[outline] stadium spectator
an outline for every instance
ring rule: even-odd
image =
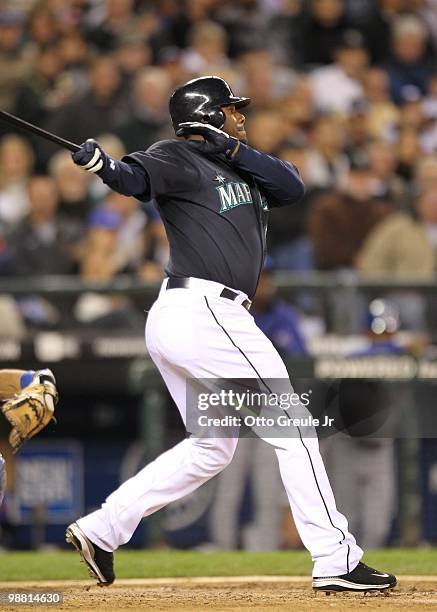
[[[434,256],[434,271],[437,272],[437,190],[433,189],[429,189],[429,190],[422,192],[417,199],[416,205],[416,209],[419,221],[423,226],[428,243],[432,249]]]
[[[125,97],[126,92],[120,91],[120,71],[114,60],[109,56],[99,56],[93,62],[89,70],[90,90],[79,99],[58,110],[47,123],[48,129],[70,140],[80,143],[86,139],[108,130],[117,128],[127,116],[127,101]],[[50,147],[51,155],[55,150]]]
[[[370,174],[368,168],[363,168],[352,168],[345,177],[343,183],[345,191],[326,191],[314,196],[311,203],[311,208],[308,215],[308,229],[314,252],[315,263],[317,268],[331,270],[346,268],[353,268],[357,254],[366,237],[374,226],[391,212],[391,205],[383,200],[372,198],[369,192],[371,188]]]
[[[115,212],[119,217],[119,222],[116,234],[116,241],[113,251],[113,261],[116,272],[127,272],[137,270],[143,259],[144,253],[144,233],[147,220],[146,216],[140,209],[136,200],[119,194],[115,192],[109,192],[107,196],[99,206],[97,210],[92,213],[92,219],[99,212],[108,211]]]
[[[115,50],[120,39],[125,36],[136,32],[136,22],[134,14],[134,4],[133,0],[108,0],[100,6],[101,11],[95,12],[96,19],[88,31],[87,37],[91,44],[97,48],[100,52],[109,52]]]
[[[27,121],[41,127],[50,118],[52,113],[62,106],[66,101],[64,93],[58,89],[58,78],[63,67],[57,47],[49,46],[38,50],[32,72],[17,90],[12,112]],[[27,137],[35,151],[37,162],[43,158],[45,147],[41,138],[29,134]],[[41,164],[37,163],[37,170],[42,170]]]
[[[216,0],[184,0],[183,3],[174,3],[167,11],[166,19],[168,36],[172,44],[182,49],[189,45],[189,39],[191,28],[195,25],[206,21],[213,20],[217,8],[220,3]]]
[[[172,91],[181,84],[188,81],[191,77],[184,66],[182,60],[182,51],[178,48],[174,46],[167,46],[160,50],[157,59],[157,66],[165,70],[172,83]]]
[[[437,153],[432,155],[422,156],[416,161],[414,180],[414,190],[417,195],[424,191],[437,188]]]
[[[142,205],[143,210],[147,216],[147,223],[145,227],[144,240],[144,259],[138,270],[138,277],[147,282],[154,283],[161,281],[165,277],[164,270],[167,263],[169,254],[169,246],[164,226],[160,216],[153,202],[154,201]]]
[[[291,99],[293,96],[293,87],[296,82],[296,75],[294,71],[285,66],[275,65],[273,54],[263,46],[250,49],[241,54],[238,59],[239,74],[241,81],[238,87],[246,96],[251,98],[251,104],[247,111],[249,115],[253,112],[259,109],[266,110],[279,105],[286,109],[287,103],[282,104],[284,97],[290,94]]]
[[[429,244],[423,227],[409,215],[403,212],[394,212],[381,221],[368,236],[357,256],[357,264],[360,271],[368,277],[378,277],[428,279],[432,277],[434,266],[433,254]]]
[[[396,104],[400,104],[408,98],[410,87],[416,87],[423,96],[427,90],[427,84],[432,72],[426,53],[428,33],[426,26],[420,19],[412,15],[398,17],[393,21],[392,32],[392,60],[386,65],[390,81],[390,90],[392,99]]]
[[[417,132],[411,128],[400,129],[398,134],[397,149],[397,155],[398,161],[396,173],[407,182],[410,187],[414,177],[417,162],[420,158],[422,153],[420,142]]]
[[[65,67],[62,62],[62,57],[57,46],[52,45],[39,48],[35,56],[35,60],[32,71],[17,92],[14,109],[17,114],[29,121],[37,123],[45,120],[48,111],[56,109],[64,100],[60,99],[58,104],[49,100],[54,97],[53,92],[57,85],[57,79],[61,72]]]
[[[284,128],[284,123],[283,118],[280,112],[274,112],[265,110],[253,113],[248,120],[248,124],[251,135],[251,142],[253,146],[266,152],[276,154],[280,147],[286,140],[287,134]]]
[[[41,2],[35,4],[32,8],[28,17],[28,21],[26,33],[29,40],[28,47],[33,50],[51,45],[55,43],[59,40],[60,31],[59,26],[59,22],[50,7],[45,2]]]
[[[426,232],[423,223],[414,219],[407,213],[401,211],[390,214],[379,222],[367,236],[356,256],[356,264],[358,269],[364,277],[374,279],[381,278],[426,280],[430,280],[434,274],[434,252],[428,241]],[[426,324],[425,316],[426,304],[424,298],[417,292],[406,290],[389,294],[390,298],[397,306],[406,329],[419,330],[424,331]]]
[[[189,33],[189,46],[183,51],[182,58],[182,63],[185,69],[194,76],[199,76],[206,73],[217,74],[229,79],[230,62],[227,53],[227,38],[226,31],[219,24],[212,22],[206,21],[194,25]]]
[[[333,62],[326,66],[316,69],[311,73],[310,80],[313,90],[313,97],[315,101],[317,110],[323,112],[335,112],[345,115],[349,114],[354,104],[363,98],[363,89],[361,80],[369,62],[369,56],[362,36],[357,30],[346,30],[338,42],[333,52]]]
[[[368,145],[371,138],[370,134],[369,119],[369,104],[364,100],[357,100],[352,106],[348,117],[345,122],[346,140],[344,151],[348,158],[350,166],[364,166],[369,164],[369,158]]]
[[[367,105],[366,113],[369,132],[370,136],[377,139],[382,138],[387,138],[395,125],[397,125],[399,117],[399,110],[390,98],[389,83],[388,74],[380,68],[374,67],[370,67],[364,74],[362,81],[363,85],[364,95]]]
[[[274,56],[277,62],[281,65],[289,65],[296,69],[300,69],[303,63],[301,39],[302,26],[305,19],[302,9],[303,5],[303,0],[282,0],[279,4],[277,11],[273,12],[269,26],[271,33],[271,45]]]
[[[246,51],[254,48],[258,48],[265,45],[269,38],[269,20],[262,6],[258,0],[240,0],[240,2],[224,2],[217,12],[216,17],[221,24],[225,27],[229,37],[229,54],[231,58],[236,58]]]
[[[144,69],[152,64],[152,50],[148,44],[146,38],[142,35],[130,35],[121,39],[118,45],[114,56],[121,71],[122,88],[130,88],[135,80],[136,76]]]
[[[95,282],[106,282],[111,280],[122,268],[125,261],[120,260],[119,241],[119,232],[123,222],[122,214],[109,206],[100,206],[93,211],[89,220],[89,227],[79,253],[80,269],[81,278],[86,281]],[[105,329],[105,333],[134,330],[138,332],[144,325],[144,318],[135,307],[129,298],[121,295],[99,294],[91,291],[81,293],[74,306],[73,313],[77,324],[88,330],[97,330]]]
[[[62,68],[61,78],[56,83],[56,87],[58,94],[58,104],[65,104],[78,98],[85,94],[88,87],[88,83],[87,74],[89,49],[84,36],[74,29],[63,35],[60,39],[57,45],[57,49]]]
[[[73,219],[82,225],[84,225],[93,203],[89,193],[89,177],[78,168],[71,165],[71,156],[69,152],[61,150],[56,153],[50,160],[48,169],[50,174],[55,181],[59,196],[59,210],[63,216]]]
[[[333,188],[341,184],[343,179],[349,168],[349,162],[343,150],[346,142],[346,135],[343,123],[334,115],[322,115],[317,116],[312,125],[310,143],[307,153],[306,175],[307,186],[311,188]]]
[[[396,175],[397,153],[395,146],[390,143],[381,140],[371,142],[368,147],[368,155],[372,185],[372,195],[379,197],[383,197],[395,202],[397,207],[406,207],[406,199],[407,197],[406,186],[403,180]]]
[[[377,0],[376,5],[366,21],[362,26],[362,30],[366,38],[371,54],[372,63],[379,65],[385,62],[390,54],[390,36],[393,21],[404,11],[405,5],[405,0]]]
[[[6,229],[14,226],[27,214],[29,207],[27,188],[27,182],[33,169],[34,161],[34,156],[28,141],[20,136],[11,134],[4,137],[0,142],[0,228]]]
[[[344,9],[342,0],[310,0],[308,13],[301,27],[302,63],[306,66],[326,65],[332,62],[335,49],[337,48],[343,34],[350,25],[347,21],[344,14]]]
[[[432,40],[432,46],[435,52],[437,52],[437,4],[436,0],[415,0],[415,8],[418,14],[429,29]]]
[[[309,79],[305,77],[299,77],[285,96],[282,98],[281,111],[290,123],[291,127],[290,133],[288,137],[292,143],[298,146],[302,146],[308,143],[310,134],[316,115],[313,93]]]
[[[58,211],[59,198],[55,183],[51,177],[35,175],[31,177],[28,183],[29,213],[6,238],[10,254],[9,273],[14,275],[35,276],[46,274],[66,274],[73,273],[75,269],[75,253],[74,249],[81,235],[80,228],[77,224],[64,218]]]
[[[132,111],[126,121],[118,128],[117,133],[128,151],[144,150],[158,140],[172,136],[167,107],[168,100],[171,94],[172,88],[171,80],[163,68],[151,67],[138,72],[134,82],[133,91]]]
[[[16,11],[0,10],[0,108],[11,112],[15,96],[16,88],[20,86],[23,80],[29,73],[32,60],[31,54],[24,52],[23,48],[24,26],[24,19],[23,15]],[[0,134],[4,133],[6,126],[0,125]]]

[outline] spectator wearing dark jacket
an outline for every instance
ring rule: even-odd
[[[172,83],[165,70],[157,67],[150,67],[142,70],[137,76],[134,83],[133,102],[133,109],[129,117],[119,128],[116,132],[128,151],[146,150],[151,144],[165,137],[171,137],[169,118],[167,110],[167,105],[172,89]]]
[[[7,247],[9,253],[8,262],[9,273],[16,275],[31,276],[50,274],[63,274],[72,273],[75,267],[74,258],[74,246],[79,238],[79,233],[77,225],[60,217],[57,213],[58,201],[58,195],[55,184],[52,178],[45,176],[33,176],[29,181],[28,190],[30,210],[28,216],[23,219],[12,233],[6,237]]]

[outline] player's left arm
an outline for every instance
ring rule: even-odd
[[[271,155],[259,151],[245,144],[240,142],[235,155],[231,158],[234,166],[240,170],[251,174],[263,192],[267,197],[270,207],[279,207],[292,204],[300,200],[303,196],[305,192],[305,187],[298,170],[294,165],[286,161],[281,160]]]
[[[190,144],[200,152],[206,154],[212,154],[223,153],[237,169],[251,174],[267,198],[270,206],[279,207],[295,203],[302,198],[305,192],[304,184],[296,167],[292,164],[257,150],[245,144],[221,130],[211,125],[198,122],[181,123],[177,132],[177,136],[187,136],[193,134],[203,135],[205,141],[190,141]]]

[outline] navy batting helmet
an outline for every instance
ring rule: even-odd
[[[208,123],[221,130],[225,124],[225,113],[221,110],[223,106],[235,105],[236,108],[242,108],[250,103],[250,98],[240,97],[235,96],[229,84],[221,78],[216,76],[203,76],[189,81],[175,90],[170,99],[169,109],[173,125],[176,133],[180,123],[192,121]]]

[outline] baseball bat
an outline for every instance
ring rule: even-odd
[[[0,118],[26,131],[36,134],[73,152],[79,151],[80,146],[74,143],[34,125],[18,117],[3,110],[0,110]]]

